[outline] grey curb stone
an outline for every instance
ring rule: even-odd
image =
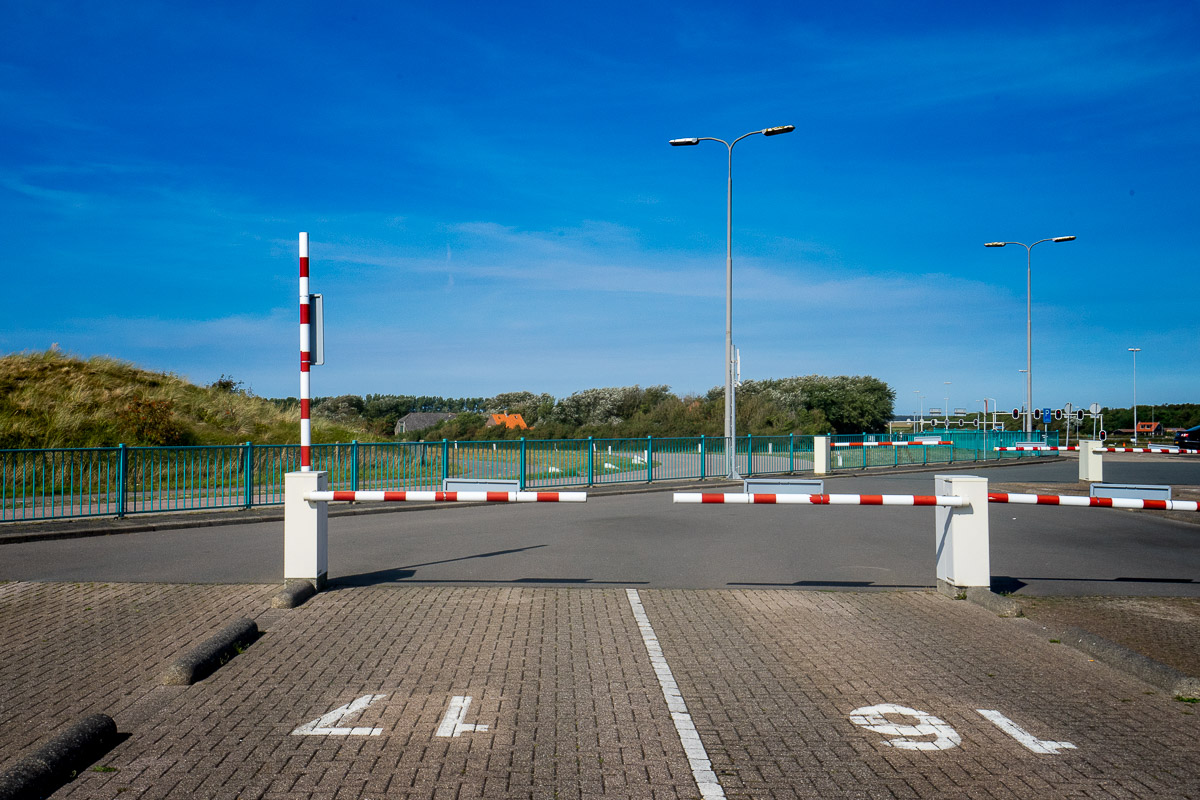
[[[275,609],[291,609],[299,606],[312,597],[317,593],[313,583],[306,580],[295,580],[286,583],[283,589],[272,597],[271,607]]]
[[[34,800],[48,796],[71,779],[83,768],[92,763],[116,744],[117,730],[113,719],[103,714],[93,714],[80,720],[0,775],[0,800]]]
[[[1069,627],[1062,630],[1057,636],[1062,642],[1128,674],[1166,691],[1177,697],[1192,698],[1200,697],[1200,679],[1185,674],[1170,666],[1149,658],[1109,640],[1076,627]]]
[[[959,587],[938,578],[936,589],[939,593],[955,599],[965,599],[990,611],[1002,617],[1015,617],[1023,615],[1020,604],[1010,598],[995,594],[989,589],[981,587]]]
[[[230,624],[212,637],[186,653],[171,664],[161,678],[163,685],[190,685],[206,677],[235,655],[238,648],[247,646],[258,638],[259,630],[256,623],[248,618],[241,618]]]

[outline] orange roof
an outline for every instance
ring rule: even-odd
[[[503,426],[509,429],[527,429],[528,427],[520,414],[492,414],[487,426]]]

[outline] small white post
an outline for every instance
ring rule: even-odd
[[[829,470],[830,458],[830,437],[826,436],[814,436],[813,440],[814,444],[814,474],[827,474]]]
[[[939,585],[946,584],[955,588],[983,587],[990,588],[990,560],[987,479],[982,477],[959,475],[935,475],[935,495],[967,497],[969,505],[960,508],[939,506],[935,515],[936,571]]]
[[[318,592],[324,588],[327,580],[328,558],[328,504],[324,502],[309,502],[303,497],[311,491],[327,491],[328,475],[322,471],[288,472],[285,477],[285,530],[284,581],[286,586],[301,582],[310,583]]]
[[[1103,481],[1103,457],[1099,449],[1103,444],[1098,440],[1079,440],[1079,468],[1078,476],[1080,481],[1099,482]]]

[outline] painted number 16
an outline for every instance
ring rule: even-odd
[[[894,704],[880,704],[872,706],[859,708],[850,713],[850,719],[853,723],[891,738],[884,741],[885,745],[907,750],[945,750],[958,746],[961,742],[961,737],[953,727],[936,716],[911,708]],[[1077,748],[1071,742],[1045,741],[1038,739],[995,710],[976,709],[979,714],[1033,752],[1043,754],[1059,754],[1060,750]],[[888,716],[910,718],[916,724],[900,724],[888,720]]]

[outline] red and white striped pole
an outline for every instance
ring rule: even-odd
[[[587,502],[587,492],[517,492],[495,491],[454,491],[367,490],[363,491],[315,491],[306,493],[303,498],[310,503],[345,502],[432,502],[449,503],[453,502],[508,503]]]
[[[311,340],[310,326],[309,257],[308,232],[300,232],[299,237],[299,266],[300,270],[299,285],[300,317],[300,440],[301,472],[311,471],[310,367],[311,354],[309,350]]]

